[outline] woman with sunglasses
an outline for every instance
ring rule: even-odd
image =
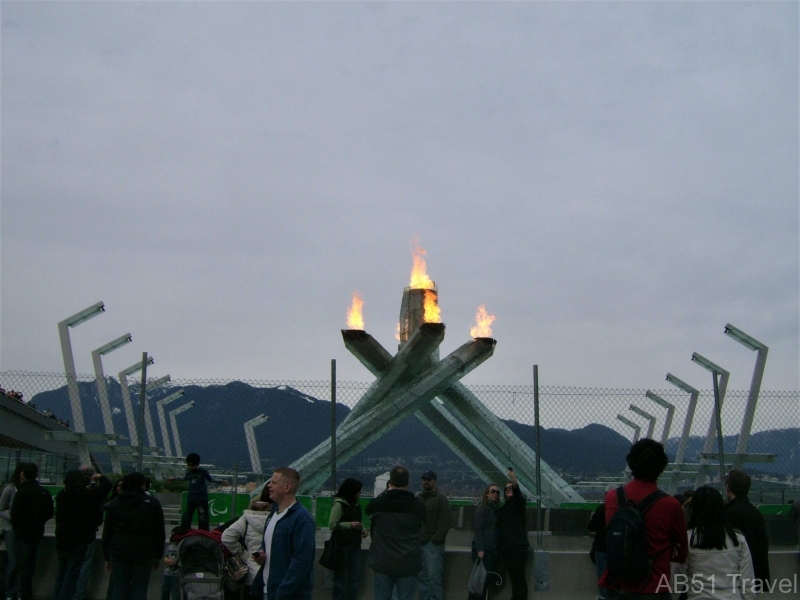
[[[485,489],[480,504],[476,507],[475,516],[475,533],[472,548],[472,558],[474,563],[478,558],[482,559],[487,572],[486,584],[480,598],[488,598],[488,590],[490,586],[496,579],[495,573],[498,571],[499,561],[498,557],[497,512],[500,507],[500,490],[497,484],[491,483]],[[474,595],[470,595],[470,600],[478,600]]]
[[[498,511],[497,525],[499,533],[499,555],[508,573],[512,588],[512,600],[527,600],[528,590],[524,572],[529,546],[526,523],[526,501],[519,487],[516,474],[510,467],[507,472],[509,480],[503,488],[505,502]]]

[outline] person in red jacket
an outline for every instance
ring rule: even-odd
[[[609,600],[671,600],[670,577],[670,562],[685,563],[689,551],[683,510],[676,498],[666,495],[658,500],[645,512],[644,521],[649,556],[652,561],[652,570],[649,580],[632,588],[614,580],[606,570],[598,584],[609,590]],[[657,479],[669,463],[663,445],[651,439],[643,438],[632,445],[626,459],[634,479],[624,486],[625,498],[632,503],[638,503],[657,490]],[[605,495],[606,519],[607,524],[619,508],[616,489]]]

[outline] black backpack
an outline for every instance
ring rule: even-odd
[[[623,487],[621,486],[616,490],[619,507],[606,526],[606,551],[608,572],[613,581],[623,584],[625,587],[646,586],[649,581],[652,570],[652,560],[648,553],[648,548],[644,515],[652,505],[667,494],[659,490],[649,495],[639,503],[628,502]]]

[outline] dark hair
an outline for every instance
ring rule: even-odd
[[[269,495],[269,490],[267,485],[264,485],[264,486],[260,495],[258,499],[259,502],[267,502],[273,505],[273,501]]]
[[[39,471],[38,465],[34,463],[22,463],[21,473],[25,475],[26,480],[29,481],[37,479]]]
[[[79,487],[86,487],[86,479],[82,471],[78,470],[70,470],[65,473],[63,481],[65,489],[69,489]]]
[[[724,503],[721,493],[713,487],[703,486],[697,489],[691,500],[692,510],[688,528],[693,529],[690,541],[690,546],[702,549],[721,549],[726,548],[726,533],[733,541],[734,545],[738,547],[738,541],[735,533],[730,526],[726,524],[724,513]]]
[[[409,486],[409,472],[407,468],[397,465],[390,472],[390,484],[396,488],[403,488]]]
[[[686,502],[686,497],[681,493],[677,493],[672,496],[682,505]]]
[[[194,464],[199,465],[201,460],[200,456],[196,453],[191,453],[186,456],[185,462],[188,464]]]
[[[142,491],[146,481],[146,477],[141,473],[137,472],[133,472],[123,477],[122,484],[123,492]]]
[[[626,459],[627,463],[630,468],[634,478],[645,481],[655,482],[666,467],[668,463],[668,459],[665,451],[663,445],[656,441],[648,438],[642,438],[632,445]]]
[[[10,481],[15,487],[19,487],[21,483],[20,478],[20,473],[22,472],[22,468],[25,463],[20,462],[16,465],[12,474]]]
[[[695,492],[693,492],[695,491],[690,489],[683,492],[684,500],[685,502],[691,500]]]
[[[116,481],[115,481],[111,491],[110,498],[114,498],[120,495],[120,492],[118,492],[118,488],[124,485],[124,478]]]
[[[751,479],[749,475],[743,471],[739,470],[731,470],[726,477],[725,482],[731,493],[738,497],[742,496],[743,497],[748,495],[751,485]]]
[[[349,504],[354,505],[357,501],[356,496],[362,489],[363,485],[361,481],[353,478],[346,478],[339,488],[338,492],[336,493],[336,497],[346,500]]]

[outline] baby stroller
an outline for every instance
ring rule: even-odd
[[[178,546],[178,553],[180,569],[180,600],[223,600],[223,553],[219,545],[215,540],[205,536],[191,536],[183,539]]]

